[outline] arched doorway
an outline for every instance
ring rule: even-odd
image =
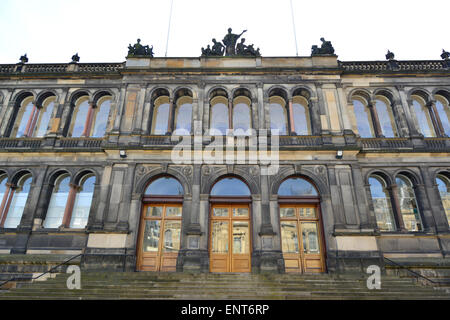
[[[182,186],[175,178],[169,177],[160,177],[149,184],[144,193],[138,241],[137,269],[141,271],[176,271],[176,263],[180,246],[182,218],[182,208],[184,191]]]
[[[323,230],[321,222],[320,199],[317,191],[313,184],[305,179],[298,177],[293,177],[285,180],[281,183],[278,192],[280,227],[281,243],[286,272],[301,273],[318,273],[325,272],[325,252],[323,236]]]
[[[216,182],[211,191],[210,198],[211,203],[209,244],[210,266],[210,272],[251,272],[251,231],[250,216],[251,218],[250,206],[251,200],[249,187],[242,181],[233,177],[227,177]]]

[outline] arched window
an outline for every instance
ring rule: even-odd
[[[19,225],[24,211],[31,185],[32,179],[31,174],[25,174],[18,180],[17,186],[13,187],[8,187],[4,190],[4,194],[2,204],[2,215],[0,225],[5,228],[15,228]]]
[[[296,196],[294,197],[303,196],[318,196],[317,190],[311,183],[306,180],[302,178],[294,177],[295,178],[290,178],[286,180],[281,183],[278,192],[278,196]]]
[[[362,102],[365,101],[361,98],[355,98],[353,100],[354,114],[356,119],[356,123],[359,135],[363,138],[371,138],[375,137],[375,132],[372,119],[371,113],[368,106],[367,107],[367,102]]]
[[[286,101],[282,97],[278,96],[273,96],[269,98],[270,108],[269,106],[270,114],[270,128],[273,135],[277,134],[278,135],[288,135],[288,125],[287,118]]]
[[[188,96],[182,96],[177,101],[177,107],[175,113],[175,129],[174,134],[181,135],[190,135],[191,131],[192,109],[192,98]]]
[[[377,225],[380,231],[394,231],[396,227],[392,208],[392,204],[389,193],[387,189],[387,185],[383,178],[376,175],[369,176],[369,181],[371,196],[375,214]]]
[[[237,178],[232,177],[228,177],[222,179],[215,183],[211,191],[211,196],[249,196],[251,195],[250,191],[248,187],[244,182]]]
[[[430,112],[427,106],[426,108],[426,103],[421,97],[417,96],[412,96],[412,102],[419,130],[425,137],[436,137],[436,134],[433,125]]]
[[[77,189],[69,227],[72,228],[84,228],[87,224],[93,197],[95,184],[95,175],[90,174],[83,176],[80,180],[79,186]]]
[[[90,106],[89,104],[89,100],[88,96],[83,96],[76,101],[72,116],[71,123],[69,130],[69,137],[81,137],[85,131],[85,126],[89,111]]]
[[[35,107],[33,103],[33,97],[29,97],[24,99],[21,103],[15,120],[15,124],[12,132],[10,136],[13,137],[20,137],[29,136],[29,129],[34,117],[35,111]]]
[[[108,121],[111,108],[111,97],[102,97],[97,103],[97,107],[94,108],[93,116],[92,117],[93,121],[92,125],[92,133],[89,132],[88,135],[92,137],[103,137],[105,134],[108,125]]]
[[[37,137],[42,137],[46,134],[48,127],[54,108],[55,100],[56,99],[54,96],[48,98],[43,101],[42,106],[38,111],[38,117],[37,122],[35,127],[34,136]],[[32,130],[34,129],[29,129]]]
[[[167,176],[158,178],[150,183],[147,187],[143,199],[143,211],[141,217],[138,259],[138,269],[145,271],[176,271],[176,263],[181,241],[182,216],[183,188],[179,181],[172,177]]]
[[[419,210],[417,203],[416,198],[411,180],[407,177],[403,175],[398,175],[396,179],[397,188],[399,204],[400,209],[405,228],[410,231],[422,231],[423,227]]]
[[[162,177],[155,180],[147,187],[145,191],[145,195],[161,195],[180,196],[184,194],[182,186],[179,181],[174,178],[170,177]]]
[[[375,106],[383,136],[386,137],[397,137],[398,135],[394,117],[393,115],[392,108],[388,105],[390,105],[389,100],[381,96],[378,96],[375,101]]]
[[[58,228],[61,226],[71,228],[83,228],[86,226],[92,201],[95,184],[95,176],[89,173],[80,178],[79,185],[71,184],[70,181],[70,176],[67,174],[61,174],[56,180],[52,192],[45,220],[43,224],[44,228]]]
[[[436,181],[438,188],[441,200],[447,219],[450,228],[450,179],[446,176],[442,174],[441,174],[436,177]]]
[[[56,180],[53,189],[44,223],[44,228],[57,228],[62,225],[65,210],[69,194],[70,188],[70,176],[67,174],[61,174]]]
[[[210,101],[211,107],[210,123],[211,135],[226,135],[226,130],[229,129],[229,114],[228,101],[225,97],[221,96],[216,96]]]
[[[170,102],[168,96],[160,96],[154,101],[154,105],[152,121],[152,125],[151,134],[158,135],[165,135],[168,131],[168,126],[170,107]]]
[[[436,95],[436,109],[441,122],[443,127],[444,131],[445,134],[450,137],[450,108],[448,100],[442,96],[438,95]]]
[[[249,135],[251,127],[251,111],[250,113],[251,100],[244,96],[239,96],[234,99],[233,104],[233,129],[235,135]]]
[[[311,128],[310,115],[308,105],[308,101],[304,97],[300,96],[294,96],[292,100],[292,107],[294,124],[294,128],[293,128],[297,135],[310,135],[312,131]]]

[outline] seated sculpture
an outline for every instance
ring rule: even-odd
[[[334,49],[330,41],[326,41],[323,37],[319,39],[322,41],[322,44],[320,48],[316,45],[313,45],[312,47],[312,51],[311,55],[333,54],[334,54]]]
[[[132,46],[129,43],[128,50],[129,48],[128,55],[129,56],[146,56],[153,57],[154,53],[153,52],[153,45],[151,48],[147,45],[144,46],[140,44],[141,39],[137,39],[137,43]]]

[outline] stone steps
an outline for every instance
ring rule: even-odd
[[[36,281],[31,283],[17,282],[17,288],[0,291],[0,299],[70,299],[74,300],[83,299],[155,299],[232,300],[319,299],[359,299],[450,299],[450,294],[444,290],[437,290],[430,286],[422,286],[413,279],[409,278],[402,278],[390,275],[381,277],[381,290],[368,290],[366,284],[367,275],[338,275],[324,274],[316,275],[264,274],[203,274],[139,272],[131,273],[116,273],[82,272],[81,277],[81,290],[68,290],[66,284],[69,274],[59,274],[45,281]]]

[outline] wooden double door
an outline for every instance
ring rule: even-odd
[[[251,272],[251,235],[250,212],[249,205],[227,205],[221,204],[211,206],[210,227],[210,233],[209,237],[210,241],[209,249],[210,257],[210,272]]]
[[[141,219],[139,238],[138,259],[137,268],[141,271],[162,271],[167,272],[172,271],[176,271],[176,264],[178,253],[180,248],[181,230],[182,204],[176,204],[160,203],[162,204],[144,204]]]
[[[316,205],[287,205],[280,205],[280,224],[282,251],[285,262],[285,271],[296,273],[318,273],[325,272],[325,258],[319,207]]]

